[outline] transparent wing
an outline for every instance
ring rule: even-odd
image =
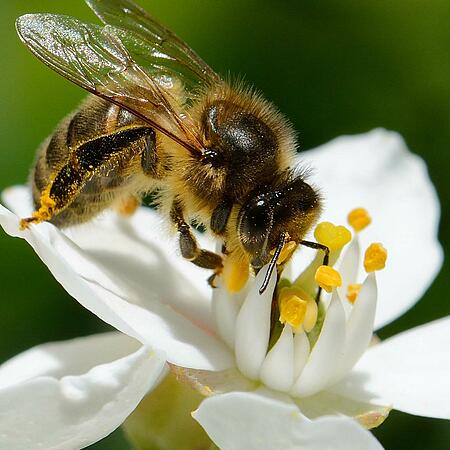
[[[191,82],[194,86],[186,86],[188,91],[193,87],[194,91],[198,82],[210,84],[222,79],[184,42],[172,32],[163,26],[143,9],[130,0],[84,0],[104,24],[112,25],[127,32],[126,35],[132,37],[136,44],[136,37],[145,45],[141,48],[133,48],[139,53],[139,57],[145,59],[148,63],[153,64],[153,57],[162,55],[177,62],[174,71],[179,71],[179,75],[187,82]],[[149,54],[148,49],[153,49]],[[136,47],[132,43],[130,47]],[[142,48],[143,52],[139,52]]]
[[[84,23],[72,17],[49,14],[33,14],[20,17],[17,21],[17,30],[21,39],[37,57],[50,67],[68,79],[89,91],[127,109],[192,152],[198,152],[202,147],[198,126],[186,113],[186,106],[194,97],[193,86],[194,80],[198,86],[207,84],[208,80],[198,78],[191,73],[187,82],[191,90],[188,95],[185,89],[186,80],[182,73],[180,66],[184,68],[184,63],[178,63],[177,57],[156,51],[153,45],[132,32],[109,25],[103,26]]]

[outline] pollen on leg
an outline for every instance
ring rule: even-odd
[[[386,263],[387,257],[387,251],[381,243],[372,243],[367,249],[365,253],[364,262],[364,268],[368,273],[384,269]]]
[[[333,289],[342,285],[342,280],[341,276],[338,271],[329,266],[321,265],[317,270],[315,274],[315,279],[316,283],[328,293],[332,292]]]
[[[362,208],[354,208],[348,215],[347,219],[349,224],[354,230],[356,232],[362,231],[365,228],[370,224],[372,220],[366,209]]]
[[[356,302],[358,296],[362,286],[362,284],[356,283],[354,284],[349,284],[347,289],[347,293],[346,296],[350,303],[353,304]]]
[[[41,194],[40,200],[41,206],[37,211],[33,212],[31,217],[27,218],[21,220],[19,225],[21,230],[27,229],[31,223],[37,224],[51,219],[56,205],[55,201],[50,197],[49,192],[49,188]]]
[[[330,222],[323,222],[318,224],[315,230],[314,235],[317,241],[321,244],[327,246],[330,250],[334,251],[342,249],[352,238],[351,232],[344,226],[336,226]]]

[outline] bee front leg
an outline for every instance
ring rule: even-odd
[[[179,202],[175,200],[172,206],[170,216],[172,221],[177,227],[179,235],[179,245],[182,256],[196,265],[203,268],[214,270],[214,274],[208,280],[209,284],[214,287],[214,277],[221,272],[223,268],[223,261],[221,256],[211,251],[200,248],[189,224],[184,219],[183,212]]]

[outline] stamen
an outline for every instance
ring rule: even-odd
[[[347,244],[351,240],[352,236],[350,231],[344,226],[336,226],[330,222],[323,222],[318,224],[315,230],[314,235],[317,241],[321,244],[327,246],[330,250],[334,251],[339,250]]]
[[[362,284],[357,283],[355,284],[349,284],[348,287],[347,294],[346,296],[350,303],[353,304],[354,304],[357,299],[358,296],[362,286]]]
[[[283,297],[280,301],[280,323],[287,323],[293,327],[293,328],[297,328],[303,323],[306,312],[307,306],[307,302],[303,300],[295,295]]]
[[[333,288],[342,286],[342,279],[338,271],[329,266],[321,265],[317,270],[315,276],[315,280],[318,285],[322,288],[329,293],[332,292]]]
[[[348,215],[348,222],[355,232],[361,231],[365,228],[370,224],[372,220],[366,209],[362,208],[356,208],[351,211]]]
[[[369,273],[375,271],[382,270],[385,266],[387,255],[387,250],[383,247],[381,243],[372,243],[367,249],[365,253],[364,264],[365,271]]]
[[[298,331],[303,324],[303,329],[307,332],[311,331],[314,327],[317,320],[318,310],[317,305],[313,298],[300,288],[294,287],[286,287],[281,289],[278,299],[281,323],[287,323],[293,327],[294,331]]]

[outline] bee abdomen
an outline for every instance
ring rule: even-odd
[[[61,121],[52,136],[45,141],[38,150],[36,162],[31,177],[33,196],[36,209],[39,209],[43,192],[47,189],[50,196],[56,203],[56,211],[50,221],[60,226],[66,226],[87,221],[109,206],[126,191],[125,186],[134,172],[130,167],[139,168],[141,151],[154,136],[154,131],[143,124],[134,116],[113,104],[91,96],[81,106],[79,110]]]

